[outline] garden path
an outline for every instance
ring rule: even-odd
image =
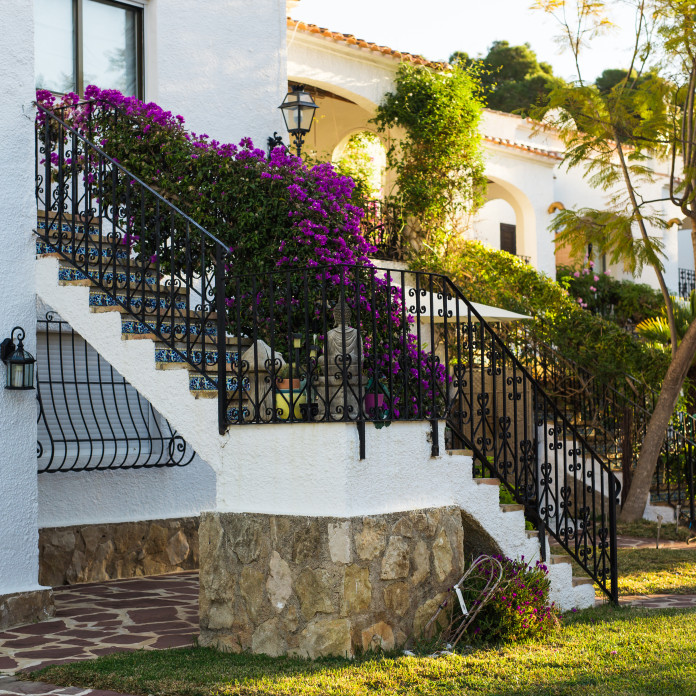
[[[0,633],[0,673],[13,674],[21,670],[33,671],[49,665],[88,659],[111,653],[142,649],[157,649],[190,646],[198,631],[198,571],[54,588],[56,615],[51,620],[20,626]],[[0,694],[4,693],[0,684]]]

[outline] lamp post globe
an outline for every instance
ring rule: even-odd
[[[305,136],[311,129],[315,112],[318,107],[311,96],[305,89],[303,85],[295,85],[287,94],[283,102],[279,107],[282,113],[288,133],[293,137],[297,154],[300,158]]]

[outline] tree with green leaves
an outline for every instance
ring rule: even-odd
[[[472,213],[482,204],[486,181],[483,161],[482,138],[478,128],[483,107],[480,98],[480,85],[474,72],[460,65],[441,71],[402,62],[397,72],[394,91],[387,93],[379,106],[374,120],[380,132],[386,133],[399,128],[401,137],[392,140],[387,152],[387,164],[396,173],[396,190],[387,198],[398,205],[417,237],[429,244],[439,244],[460,234]]]
[[[494,41],[485,57],[473,59],[463,52],[456,52],[450,56],[450,62],[467,66],[475,66],[479,73],[486,106],[492,109],[528,116],[532,108],[545,103],[551,91],[555,88],[564,84],[562,79],[553,75],[552,67],[547,63],[538,61],[537,56],[528,43],[518,46],[512,46],[506,41]]]
[[[575,56],[578,81],[552,91],[546,118],[558,128],[566,144],[565,163],[568,167],[582,167],[590,184],[609,193],[606,209],[561,210],[551,225],[560,244],[568,244],[573,252],[581,254],[588,244],[636,273],[648,264],[655,271],[664,300],[672,355],[642,446],[629,493],[622,509],[622,520],[631,521],[641,518],[665,434],[696,352],[696,321],[692,321],[679,341],[673,303],[664,279],[664,255],[661,240],[650,231],[668,227],[665,209],[671,202],[691,221],[694,252],[696,258],[696,5],[693,0],[628,0],[635,10],[635,33],[631,60],[622,75],[614,74],[598,84],[589,84],[582,80],[581,55],[589,40],[611,26],[607,13],[616,0],[537,0],[535,6],[557,18],[566,42]],[[646,191],[654,186],[658,176],[651,165],[655,159],[670,163],[666,195],[650,196]]]

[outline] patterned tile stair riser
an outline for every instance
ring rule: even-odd
[[[122,321],[122,334],[126,335],[133,334],[139,335],[160,333],[167,338],[173,336],[179,340],[185,340],[186,335],[197,336],[201,334],[201,326],[194,322],[197,320],[192,320],[190,324],[174,322],[173,329],[171,320],[162,321],[159,325],[159,330],[157,322],[150,322],[144,323],[126,318]],[[206,336],[214,337],[217,336],[217,328],[215,324],[211,322],[207,322],[205,326],[205,332]]]
[[[40,255],[44,254],[61,252],[70,256],[74,255],[79,258],[88,255],[90,260],[95,260],[100,254],[99,248],[94,244],[90,244],[86,248],[82,243],[73,249],[72,243],[65,243],[60,245],[49,243],[40,240],[36,242],[36,253]],[[118,258],[123,264],[130,254],[124,249],[104,243],[101,250],[101,257],[109,259]]]
[[[90,279],[96,282],[100,280],[100,273],[96,270],[90,271],[86,274],[74,268],[64,266],[59,267],[59,280],[64,282],[81,281]],[[126,273],[119,271],[115,272],[108,270],[101,274],[101,283],[110,287],[114,286],[118,289],[123,289],[126,284]],[[159,281],[154,272],[148,272],[143,281],[145,285],[154,286],[159,285]],[[141,273],[130,272],[129,276],[131,284],[138,285],[141,281]]]
[[[116,299],[105,293],[93,292],[90,295],[89,305],[93,307],[114,307],[128,305],[126,295],[117,294]],[[154,312],[158,306],[157,299],[152,292],[145,296],[145,308]],[[159,307],[162,309],[168,309],[172,306],[170,297],[164,289],[162,289],[159,301]],[[187,307],[185,296],[178,295],[174,303],[174,308],[186,311]],[[141,309],[143,305],[143,299],[140,293],[138,297],[131,297],[130,306],[137,311]]]
[[[205,391],[212,391],[217,389],[215,385],[208,379],[202,376],[191,376],[189,380],[189,389],[192,391],[204,390]],[[227,391],[233,393],[237,392],[238,386],[238,377],[227,377],[226,382]],[[242,387],[244,391],[248,392],[251,388],[249,379],[245,376],[242,380]]]
[[[188,363],[189,352],[184,345],[178,351],[168,348],[156,348],[155,353],[155,362],[163,364],[179,364],[184,365]],[[226,353],[226,362],[228,365],[235,366],[239,363],[239,350],[228,350]],[[205,353],[206,358],[205,363],[212,366],[217,365],[218,354],[218,350],[206,350]],[[192,350],[190,354],[190,363],[197,365],[202,365],[202,350]],[[242,345],[246,348],[247,340],[243,339]]]

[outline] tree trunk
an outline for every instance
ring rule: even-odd
[[[621,521],[634,522],[642,517],[660,452],[668,425],[674,411],[683,384],[696,352],[696,321],[693,321],[679,345],[666,374],[655,408],[649,422],[637,465],[632,478],[630,490],[621,513]]]

